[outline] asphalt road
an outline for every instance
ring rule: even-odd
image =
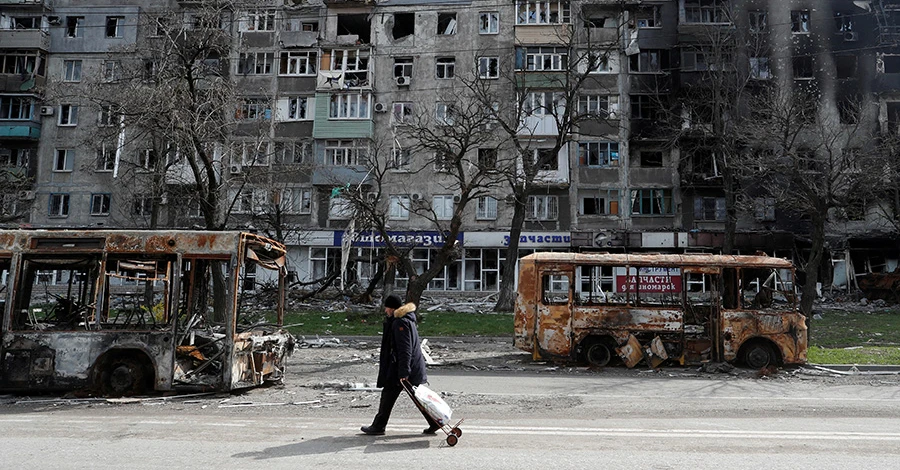
[[[100,402],[30,402],[8,397],[0,410],[0,469],[10,469],[312,468],[536,468],[711,469],[715,468],[818,469],[900,469],[900,389],[895,380],[852,383],[840,381],[701,378],[642,372],[615,375],[551,376],[533,373],[453,371],[430,371],[432,388],[448,392],[447,401],[455,406],[454,418],[465,418],[460,444],[449,448],[441,436],[421,436],[424,421],[408,401],[400,400],[385,436],[364,436],[357,429],[370,421],[378,395],[373,392],[316,391],[320,399],[284,405],[284,396],[307,399],[299,389],[257,390],[238,397],[179,398],[124,404]]]

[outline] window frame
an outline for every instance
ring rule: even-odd
[[[388,220],[409,220],[410,217],[411,199],[408,194],[394,194],[389,196],[389,201]]]
[[[90,203],[90,216],[109,216],[111,207],[111,193],[92,193]],[[98,202],[100,210],[96,210]]]
[[[559,219],[559,198],[555,195],[529,195],[526,204],[526,221],[555,221]]]
[[[456,57],[437,57],[435,60],[435,78],[439,80],[451,80],[455,78],[455,73]]]
[[[476,203],[475,220],[497,220],[498,216],[498,199],[492,196],[482,196],[477,199]]]
[[[621,162],[620,157],[620,143],[615,141],[595,140],[589,141],[578,141],[578,147],[577,147],[579,162],[582,166],[594,168],[614,168],[619,166]],[[593,162],[591,153],[597,158]],[[593,147],[597,148],[592,152]]]
[[[442,194],[440,195],[431,195],[432,203],[431,207],[436,220],[441,220],[443,221],[452,220],[455,208],[454,196]]]
[[[578,215],[590,217],[597,216],[619,216],[621,209],[621,191],[618,189],[597,188],[599,189],[580,189],[578,195]],[[585,210],[585,199],[593,199],[598,200],[594,207],[603,208],[601,212],[588,214]]]
[[[63,61],[63,82],[72,83],[77,83],[82,81],[83,60],[79,59],[67,59]]]
[[[371,119],[371,107],[372,103],[371,94],[367,93],[333,93],[329,99],[329,120],[366,120]]]
[[[61,103],[58,108],[57,126],[62,127],[75,127],[78,123],[78,119],[79,105],[70,103]]]
[[[478,78],[484,80],[494,80],[500,78],[500,63],[499,56],[481,56],[477,58],[476,66]]]
[[[482,12],[479,12],[479,35],[490,35],[499,34],[500,24],[500,16],[499,11],[486,11]],[[487,21],[484,21],[486,17]]]
[[[791,10],[790,14],[791,34],[810,34],[811,26],[810,9],[800,9],[798,10]]]
[[[106,39],[121,39],[123,36],[121,29],[124,22],[125,17],[120,15],[112,15],[106,16],[105,29],[105,35],[104,35]]]
[[[65,218],[69,216],[70,210],[70,193],[50,193],[48,196],[48,217],[53,218]]]
[[[279,58],[279,66],[278,75],[290,77],[295,76],[299,77],[306,76],[317,76],[318,72],[318,50],[291,50],[289,51],[281,51]],[[303,71],[299,71],[302,65]],[[294,72],[290,71],[293,67]]]
[[[553,1],[545,0],[516,0],[515,5],[516,17],[515,26],[543,26],[565,24],[571,23],[571,6],[569,1],[565,0],[557,0]],[[549,14],[543,12],[546,7]],[[555,6],[555,13],[553,6]]]
[[[75,148],[57,148],[54,154],[53,168],[52,168],[51,172],[56,173],[71,173],[74,168]]]
[[[674,216],[674,196],[672,188],[635,188],[631,190],[631,216]]]

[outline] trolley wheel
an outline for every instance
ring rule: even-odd
[[[458,436],[454,434],[450,434],[446,439],[447,444],[452,447],[453,446],[455,446],[458,442]]]
[[[461,437],[462,433],[462,430],[459,428],[453,428],[450,432],[458,438]]]

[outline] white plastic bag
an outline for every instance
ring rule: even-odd
[[[414,393],[416,398],[426,409],[431,417],[441,425],[448,424],[451,418],[452,411],[445,401],[435,392],[423,385],[414,386]]]

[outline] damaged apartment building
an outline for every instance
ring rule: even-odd
[[[449,219],[459,198],[447,183],[439,162],[396,129],[421,115],[450,126],[460,98],[479,83],[502,87],[527,108],[516,136],[495,127],[495,139],[471,150],[474,161],[499,161],[516,152],[513,140],[532,158],[542,159],[541,179],[529,196],[519,255],[535,251],[720,252],[725,244],[732,159],[710,143],[716,117],[696,100],[713,84],[708,73],[723,70],[749,94],[770,84],[790,95],[799,89],[815,87],[814,112],[834,128],[862,127],[867,137],[853,140],[846,152],[867,153],[873,141],[890,140],[900,127],[900,0],[609,0],[585,1],[392,0],[142,1],[0,0],[0,223],[8,227],[63,228],[236,228],[264,233],[288,244],[288,268],[295,281],[317,280],[338,269],[346,235],[357,259],[352,279],[364,285],[374,270],[364,260],[379,251],[379,237],[351,222],[348,203],[340,191],[371,185],[373,142],[388,146],[391,162],[384,188],[389,237],[412,241],[415,265],[427,269],[436,246],[458,242],[461,256],[429,284],[432,291],[496,293],[513,213],[507,187],[497,183],[466,208],[458,240],[446,241],[434,224],[408,210],[413,205],[430,208],[437,221]],[[900,258],[896,236],[896,194],[858,196],[828,213],[828,257],[821,269],[837,288],[851,287],[858,276],[893,271]],[[159,79],[175,57],[171,48],[201,44],[211,28],[218,39],[194,60],[209,98],[228,122],[216,127],[194,116],[181,122],[155,122],[153,110],[121,109],[123,86],[177,86]],[[733,252],[803,259],[809,247],[809,221],[747,183],[734,204]],[[580,117],[556,147],[560,127],[549,107],[568,106]],[[214,218],[204,216],[211,203],[199,187],[213,179],[221,191]],[[194,125],[203,144],[177,142],[166,133]],[[558,101],[559,86],[578,86],[568,103]],[[601,56],[588,71],[574,65],[587,55]],[[205,172],[192,165],[196,153],[209,163]],[[165,101],[167,93],[156,91],[159,106],[186,105]]]

